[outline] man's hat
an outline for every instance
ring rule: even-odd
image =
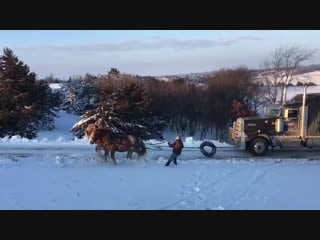
[[[180,140],[181,139],[180,136],[176,136],[176,140]]]

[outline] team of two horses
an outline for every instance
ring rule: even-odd
[[[115,164],[116,164],[115,156],[115,152],[127,152],[127,158],[132,158],[132,154],[133,152],[137,153],[139,157],[140,157],[146,154],[146,148],[143,141],[132,135],[127,135],[123,137],[120,137],[116,139],[111,139],[109,132],[104,129],[99,128],[96,124],[89,124],[86,129],[85,133],[91,145],[92,144],[96,144],[96,151],[104,150],[104,157],[106,161],[110,152],[111,157]]]

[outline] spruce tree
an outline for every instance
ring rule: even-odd
[[[84,131],[89,124],[94,123],[100,128],[107,130],[110,136],[115,139],[130,134],[135,136],[144,140],[155,138],[162,139],[161,131],[164,126],[164,122],[159,121],[153,117],[150,108],[151,99],[145,93],[142,87],[135,83],[131,83],[114,91],[114,92],[107,95],[100,96],[100,102],[96,109],[87,112],[81,116],[81,120],[77,123],[76,123],[72,129],[76,136],[80,137],[83,136]]]
[[[11,49],[5,47],[3,54],[0,58],[0,136],[2,137],[7,135],[11,136],[15,135],[19,135],[22,137],[35,138],[37,129],[42,121],[47,118],[45,121],[53,123],[53,114],[51,111],[54,101],[50,102],[51,92],[47,83],[36,81],[36,77],[35,73],[30,71],[29,67],[20,60],[18,58]]]

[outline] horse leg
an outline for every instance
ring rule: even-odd
[[[104,155],[105,161],[108,162],[108,155],[109,151],[105,149],[104,152],[105,150]]]
[[[132,150],[129,150],[127,153],[127,158],[130,158],[131,160],[132,156]]]
[[[118,164],[117,163],[115,159],[115,150],[111,150],[111,157],[114,162],[114,164]]]

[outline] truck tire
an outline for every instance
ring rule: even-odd
[[[256,156],[265,156],[269,149],[269,144],[267,140],[265,138],[261,137],[257,137],[252,140],[249,145],[249,149],[252,154]]]
[[[203,155],[207,157],[211,157],[215,155],[216,151],[216,147],[213,143],[208,141],[203,141],[205,142],[202,142],[200,146],[200,150]],[[206,151],[205,147],[210,147],[211,149],[211,151],[210,152]]]

